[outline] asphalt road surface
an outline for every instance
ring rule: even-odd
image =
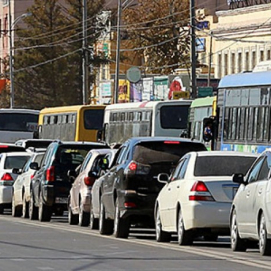
[[[218,242],[204,242],[199,240],[189,247],[178,246],[176,240],[169,243],[156,243],[153,230],[132,230],[128,239],[117,239],[112,236],[101,236],[99,232],[77,226],[70,226],[66,217],[53,217],[52,221],[47,223],[18,218],[13,218],[10,214],[0,215],[0,271],[80,271],[84,270],[119,271],[127,270],[172,271],[176,270],[187,271],[210,271],[214,270],[225,271],[240,271],[271,270],[271,257],[261,257],[257,248],[240,253],[233,253],[230,248],[229,238],[221,237]]]

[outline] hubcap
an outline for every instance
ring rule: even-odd
[[[118,204],[116,204],[115,211],[114,227],[114,233],[116,234],[118,230],[119,220],[119,209]]]
[[[237,226],[236,219],[236,215],[234,215],[232,219],[231,235],[231,242],[232,248],[235,244],[237,239]]]
[[[265,224],[264,217],[262,217],[260,225],[259,238],[259,246],[261,253],[263,249],[265,244],[266,235],[265,228]]]
[[[156,226],[156,239],[158,240],[160,236],[161,232],[161,225],[162,227],[159,213],[159,211],[157,211]]]

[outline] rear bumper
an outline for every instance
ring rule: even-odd
[[[184,222],[186,230],[198,228],[212,228],[229,229],[229,218],[231,206],[231,203],[206,202],[192,201],[182,206],[182,213],[184,217]]]
[[[1,185],[0,188],[0,204],[11,204],[12,200],[12,186],[5,186]]]

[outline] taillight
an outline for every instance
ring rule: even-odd
[[[6,173],[4,173],[1,179],[3,181],[13,181],[13,179],[11,175],[12,174]]]
[[[189,198],[190,201],[214,201],[214,199],[206,186],[203,181],[199,181],[195,182],[190,191],[193,193],[190,193]]]
[[[124,205],[125,208],[135,208],[136,206],[136,204],[132,202],[125,202]]]
[[[95,180],[95,178],[93,177],[84,177],[84,181],[85,185],[90,186],[92,186],[94,184]]]
[[[34,175],[31,175],[30,177],[31,181],[34,177]]]
[[[149,174],[151,168],[150,165],[147,165],[143,164],[133,161],[131,161],[128,166],[125,170],[125,174],[133,175],[134,174],[145,175]]]
[[[55,170],[54,166],[51,166],[48,170],[47,168],[46,175],[46,180],[49,182],[51,182],[55,181]]]

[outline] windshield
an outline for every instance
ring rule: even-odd
[[[37,130],[38,117],[39,116],[34,114],[16,113],[1,113],[0,116],[0,130],[17,131],[28,131],[32,132]]]
[[[256,157],[229,156],[208,156],[204,157],[198,157],[195,164],[194,175],[195,176],[231,176],[235,173],[242,173],[245,175],[248,170],[254,161],[255,161]]]
[[[189,109],[189,105],[176,105],[172,106],[162,106],[160,110],[161,114],[160,113],[161,127],[165,129],[183,129],[187,128],[187,122]]]

